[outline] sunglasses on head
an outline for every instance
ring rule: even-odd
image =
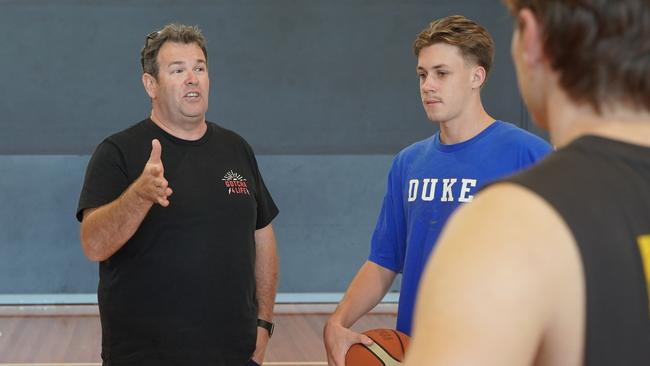
[[[154,39],[159,35],[160,31],[154,31],[147,35],[145,41],[145,48],[149,46],[149,42]]]

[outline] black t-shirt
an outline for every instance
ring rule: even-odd
[[[580,252],[586,283],[586,333],[584,360],[585,365],[648,365],[650,361],[650,329],[649,284],[645,278],[650,279],[650,148],[594,136],[584,136],[553,154],[533,168],[505,180],[528,187],[555,208],[571,230]]]
[[[100,144],[89,162],[76,216],[81,220],[83,210],[101,206],[115,200],[141,173],[150,155],[152,138],[161,142],[165,178],[173,190],[169,207],[153,206],[132,238],[110,258],[100,263],[100,277],[98,295],[102,329],[102,356],[105,365],[182,365],[191,364],[232,366],[245,363],[255,349],[257,309],[254,272],[255,254],[254,231],[268,225],[277,214],[278,210],[264,184],[251,148],[239,135],[209,122],[205,135],[197,141],[187,141],[171,136],[148,119],[106,139]]]

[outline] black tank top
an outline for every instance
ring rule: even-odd
[[[585,365],[650,365],[650,307],[649,303],[650,269],[650,148],[593,136],[584,136],[556,152],[533,168],[505,180],[526,187],[536,193],[553,206],[570,228],[580,252],[585,276],[587,301],[586,316]]]

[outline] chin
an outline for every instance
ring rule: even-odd
[[[425,109],[425,113],[427,117],[430,121],[436,121],[439,119],[440,115],[440,114],[433,111],[431,111],[426,108]]]
[[[181,118],[185,121],[185,123],[197,124],[203,121],[203,119],[204,115],[184,114],[183,113]]]
[[[187,111],[182,113],[183,116],[188,119],[199,119],[205,116],[206,112],[206,110],[201,110],[199,111]]]
[[[446,121],[445,116],[439,114],[431,113],[427,113],[427,117],[431,122],[436,123],[440,123]]]

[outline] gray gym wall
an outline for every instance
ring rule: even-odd
[[[92,294],[97,290],[97,264],[87,261],[80,250],[75,209],[88,157],[103,138],[148,116],[149,104],[140,81],[139,52],[146,34],[172,21],[200,26],[208,40],[211,93],[208,119],[242,134],[255,148],[263,175],[282,213],[274,222],[281,260],[280,292],[288,294],[341,293],[367,255],[370,238],[378,212],[392,156],[410,143],[427,137],[437,130],[422,112],[411,46],[415,35],[434,18],[460,13],[481,22],[494,36],[497,46],[495,65],[482,97],[491,115],[533,129],[518,93],[509,48],[512,20],[501,2],[493,0],[416,1],[412,0],[302,0],[174,1],[0,0],[0,125],[0,293],[21,303],[34,294]]]

